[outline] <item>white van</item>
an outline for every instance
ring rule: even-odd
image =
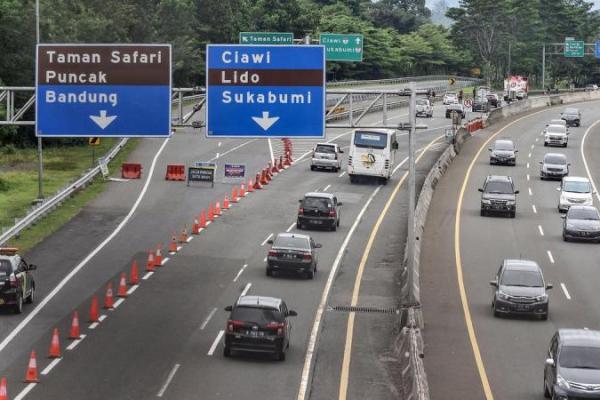
[[[391,129],[358,129],[353,131],[351,141],[348,157],[348,165],[347,172],[352,183],[356,182],[358,176],[371,176],[382,180],[385,185],[392,174],[395,162],[395,153],[398,148],[395,130]]]

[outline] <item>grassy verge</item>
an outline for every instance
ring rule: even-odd
[[[13,154],[3,154],[0,163],[0,207],[0,226],[9,226],[13,224],[15,216],[24,216],[30,208],[31,200],[37,197],[37,178],[36,151],[28,149],[19,151]],[[57,230],[77,214],[83,206],[97,197],[105,188],[106,184],[101,177],[95,179],[89,187],[73,196],[37,224],[22,232],[19,238],[11,239],[10,244],[21,248],[23,252],[32,247]],[[45,163],[44,180],[45,195],[50,196],[69,182],[80,176],[83,171],[90,167],[92,161],[91,148],[87,147],[52,148],[44,152]],[[111,171],[119,167],[138,143],[138,139],[131,139],[108,166]],[[103,139],[101,145],[96,147],[95,154],[96,158],[106,154],[111,147],[116,143],[117,139]]]

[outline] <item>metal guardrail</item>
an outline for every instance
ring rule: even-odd
[[[350,86],[379,85],[377,84],[385,85],[398,84],[402,83],[417,82],[427,81],[448,80],[452,77],[458,81],[469,81],[475,83],[484,81],[478,78],[463,77],[451,75],[428,75],[422,76],[407,77],[373,80],[345,81],[328,82],[327,87]]]

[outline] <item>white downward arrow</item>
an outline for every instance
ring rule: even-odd
[[[114,121],[117,117],[116,115],[114,116],[108,116],[107,118],[107,111],[105,110],[101,110],[100,112],[100,116],[96,116],[92,115],[88,116],[102,129],[104,129]]]
[[[274,124],[279,120],[279,117],[269,117],[269,112],[262,112],[262,116],[261,118],[257,117],[252,117],[252,118],[262,129],[266,131]]]

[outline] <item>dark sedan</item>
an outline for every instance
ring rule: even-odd
[[[597,209],[592,206],[578,206],[572,205],[566,214],[560,217],[564,218],[563,231],[563,237],[564,241],[576,240],[600,242],[600,215]]]
[[[545,321],[548,317],[548,308],[549,302],[546,290],[552,288],[552,284],[546,284],[540,267],[535,261],[531,261],[520,259],[508,259],[503,261],[494,280],[490,281],[490,285],[494,287],[494,291],[492,305],[494,316],[498,317],[502,315],[515,314],[524,314],[538,316]]]
[[[455,112],[460,115],[463,120],[466,116],[466,112],[464,106],[461,104],[450,104],[446,109],[445,113],[445,117],[447,118],[451,118],[451,113]]]
[[[266,276],[272,276],[274,272],[286,271],[304,274],[308,279],[313,279],[317,269],[318,258],[316,249],[321,248],[321,244],[315,243],[313,239],[308,235],[292,233],[279,233],[275,239],[267,242],[272,245],[268,253],[267,259]]]
[[[479,112],[486,113],[490,111],[490,105],[488,100],[487,97],[478,97],[474,99],[472,106],[472,111],[475,112]]]
[[[574,108],[568,108],[562,113],[561,114],[561,119],[562,119],[567,122],[566,123],[568,127],[570,126],[574,126],[579,127],[581,124],[581,113],[578,109]]]
[[[499,107],[500,103],[500,100],[498,94],[494,93],[488,93],[486,96],[488,101],[490,105],[496,108]]]

